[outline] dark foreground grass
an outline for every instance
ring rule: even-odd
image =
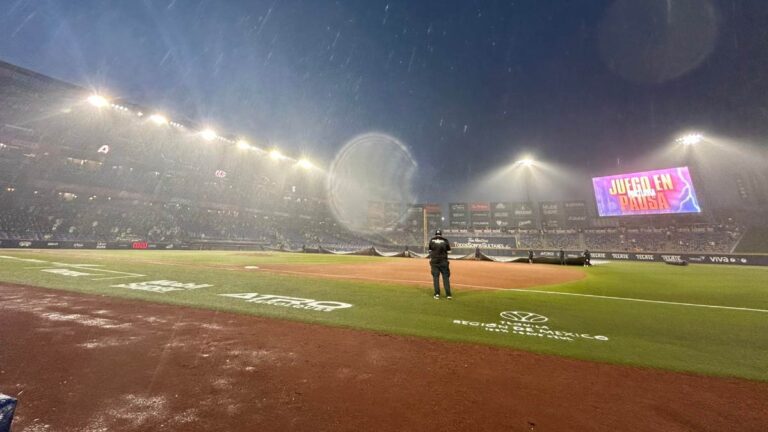
[[[455,301],[432,300],[429,288],[397,284],[334,280],[272,274],[243,267],[271,263],[297,263],[328,264],[380,261],[388,258],[319,255],[170,251],[4,251],[0,252],[0,281],[58,289],[226,311],[456,341],[482,343],[591,360],[768,381],[768,269],[706,265],[683,267],[646,263],[612,263],[583,270],[589,277],[576,282],[527,290],[496,291],[456,291]],[[350,303],[354,307],[327,312],[252,303],[218,294],[259,293]],[[198,289],[160,293],[122,288],[113,285],[160,280],[214,285]],[[499,314],[506,311],[528,311],[548,317],[546,322],[521,324]],[[68,269],[89,275],[71,276],[48,272],[43,269]],[[124,276],[107,270],[146,275],[121,279],[95,279]],[[764,310],[760,311],[699,307],[705,305]],[[594,295],[599,297],[560,295],[551,292]],[[72,267],[72,264],[98,265],[102,267]],[[631,301],[626,299],[647,299],[654,303]],[[685,303],[689,305],[656,302]]]

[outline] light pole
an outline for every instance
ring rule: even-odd
[[[532,176],[531,170],[535,163],[533,159],[529,157],[524,158],[519,160],[515,163],[521,166],[525,169],[524,178],[525,186],[526,200],[529,204],[531,201],[530,192],[531,174]]]
[[[692,182],[698,187],[698,194],[697,199],[700,209],[704,212],[702,203],[707,201],[706,197],[705,199],[706,189],[703,178],[700,175],[700,166],[692,156],[695,148],[703,142],[705,138],[703,134],[695,132],[693,133],[688,133],[675,139],[675,143],[682,145],[685,151],[684,162],[689,169]],[[707,212],[701,215],[706,219],[710,219],[711,212]]]

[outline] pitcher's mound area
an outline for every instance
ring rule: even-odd
[[[578,267],[573,267],[543,264],[501,263],[482,261],[460,260],[450,262],[451,276],[451,285],[464,288],[477,289],[497,289],[522,288],[570,282],[584,278],[586,274]],[[374,281],[392,283],[431,285],[432,279],[428,260],[424,259],[382,259],[378,262],[370,262],[335,264],[279,264],[261,265],[260,270],[286,274],[295,274],[307,276]]]

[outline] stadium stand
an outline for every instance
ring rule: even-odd
[[[745,234],[738,243],[733,252],[744,253],[768,253],[768,228],[762,227],[752,227],[747,230]]]
[[[321,174],[301,169],[294,160],[271,157],[266,151],[237,145],[237,137],[225,135],[202,136],[198,125],[187,121],[180,123],[154,115],[153,111],[117,99],[100,108],[87,102],[88,91],[0,61],[0,239],[65,241],[248,242],[293,249],[304,247],[346,249],[370,247],[421,249],[423,241],[420,221],[365,235],[351,232],[334,219],[327,203]],[[548,249],[625,251],[730,252],[738,242],[740,251],[768,251],[768,232],[753,227],[742,241],[744,229],[731,221],[726,224],[704,223],[694,218],[631,218],[605,226],[550,229],[483,229],[445,230],[447,237],[509,238],[518,249]],[[430,227],[441,219],[433,215]]]

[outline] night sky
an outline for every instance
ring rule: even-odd
[[[680,131],[694,129],[762,141],[768,130],[768,2],[709,0],[432,1],[214,0],[48,0],[3,0],[0,4],[0,59],[94,89],[232,133],[243,134],[262,147],[276,145],[295,156],[305,152],[327,165],[344,142],[361,133],[377,131],[395,136],[410,147],[421,169],[419,194],[448,201],[463,185],[531,150],[538,158],[596,174],[620,171],[616,159],[630,161],[669,143]]]

